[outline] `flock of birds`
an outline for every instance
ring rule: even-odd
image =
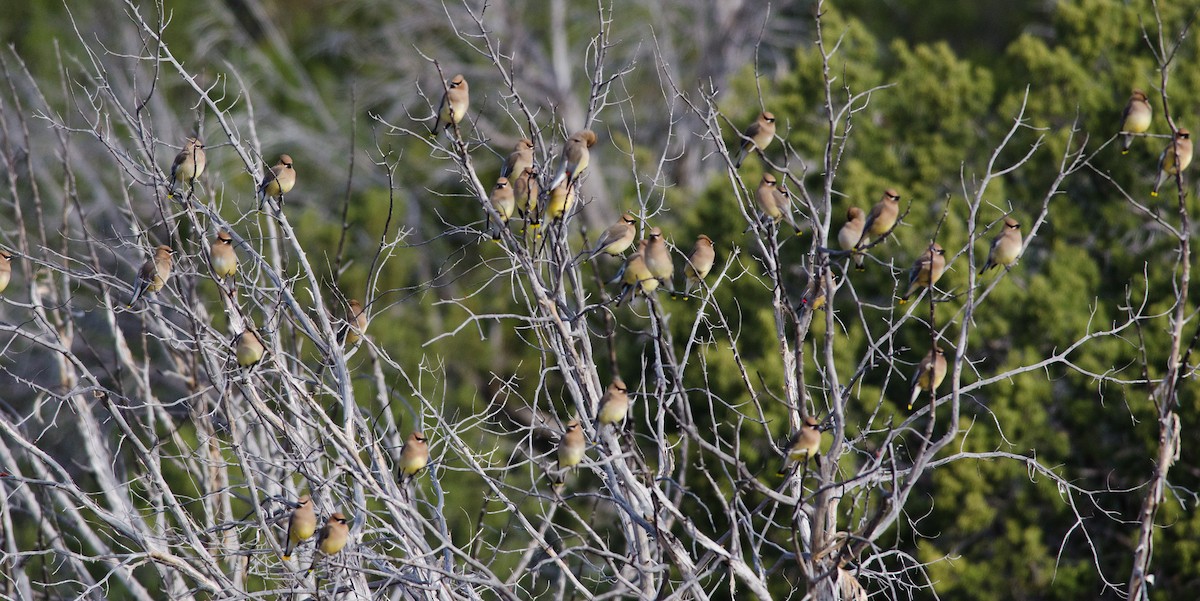
[[[534,161],[534,143],[521,138],[504,162],[488,201],[499,220],[491,226],[492,239],[497,241],[515,214],[529,226],[537,227],[541,219],[564,220],[574,205],[577,184],[590,163],[590,149],[598,139],[594,132],[586,128],[571,135],[563,147],[558,169],[543,195]],[[861,272],[866,252],[889,236],[901,218],[899,193],[890,187],[868,213],[853,205],[837,235],[838,246]],[[675,269],[662,229],[653,226],[610,283],[622,283],[616,303],[636,295],[650,295],[664,282],[670,287]],[[325,557],[339,553],[348,541],[349,523],[342,513],[332,513],[319,530],[311,496],[304,495],[295,503],[289,519],[283,557],[287,561],[298,544],[317,535],[316,549]],[[755,195],[764,222],[776,227],[785,222],[799,235],[788,192],[771,173],[763,174]],[[579,256],[588,261],[601,253],[620,258],[635,244],[637,217],[626,212]],[[901,304],[923,289],[932,289],[946,268],[945,250],[934,241],[912,265]],[[138,272],[129,306],[164,287],[171,275],[173,250],[162,244]],[[819,453],[822,426],[812,416],[803,416],[800,429],[787,440],[782,476]],[[995,267],[1010,268],[1019,258],[1023,245],[1020,223],[1010,215],[1003,218],[1003,230],[993,241],[981,273]],[[461,74],[448,82],[431,134],[458,126],[469,109],[469,85]],[[587,446],[580,420],[568,421],[556,449],[555,490],[561,490],[564,474],[583,461]],[[919,363],[911,380],[910,410],[922,392],[935,391],[945,378],[947,363],[944,350],[936,344]],[[1192,161],[1192,144],[1187,129],[1177,130],[1159,159],[1159,174],[1151,194],[1155,197],[1166,178],[1181,173]],[[203,142],[190,137],[172,163],[169,188],[173,194],[178,183],[194,184],[207,165]],[[1147,132],[1152,122],[1152,108],[1145,93],[1135,89],[1121,117],[1122,153],[1127,153],[1135,136]],[[265,174],[257,190],[260,211],[267,198],[282,202],[297,182],[292,158],[285,154]],[[741,134],[735,169],[752,153],[762,154],[776,137],[775,115],[764,110]],[[598,425],[618,427],[625,419],[630,405],[628,390],[620,377],[614,377],[599,403],[596,418]],[[715,263],[714,241],[701,233],[687,258],[685,296],[705,279]],[[219,282],[235,276],[239,264],[230,233],[221,230],[211,246],[208,263]],[[398,468],[402,484],[428,465],[428,441],[420,431],[411,433],[401,451]],[[265,348],[256,330],[248,325],[235,341],[236,362],[245,369],[261,361]],[[339,338],[343,344],[355,344],[365,332],[368,317],[361,303],[351,298]],[[812,311],[826,304],[822,280],[802,302]],[[7,286],[11,273],[10,254],[0,250],[0,292]],[[315,552],[310,573],[318,560]]]

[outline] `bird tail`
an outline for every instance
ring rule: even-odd
[[[747,155],[747,149],[744,143],[740,148],[737,156],[734,162],[735,169],[740,169]]]
[[[1161,186],[1167,175],[1167,171],[1160,170],[1155,184],[1151,193],[1151,197],[1157,197]]]
[[[1123,135],[1122,148],[1122,155],[1128,154],[1133,141],[1134,136],[1130,134]]]

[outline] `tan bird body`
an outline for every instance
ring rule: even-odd
[[[823,275],[819,274],[811,278],[804,294],[800,302],[801,310],[807,310],[816,311],[824,308],[827,302],[828,295],[825,280]],[[832,275],[835,292],[838,286],[836,276]]]
[[[587,128],[574,134],[567,140],[562,153],[561,164],[550,186],[552,190],[565,182],[569,187],[573,187],[590,163],[590,148],[598,141],[595,133]]]
[[[402,449],[398,465],[401,481],[409,479],[429,464],[429,452],[427,439],[422,432],[416,431],[411,433]]]
[[[597,419],[600,424],[605,425],[617,424],[625,419],[629,406],[629,399],[626,386],[622,379],[615,376],[599,403],[597,413]]]
[[[799,462],[805,462],[818,454],[821,442],[821,434],[818,422],[809,416],[804,418],[800,430],[793,435],[787,443],[785,461],[778,473],[780,475],[786,475],[792,470],[794,465]]]
[[[295,547],[301,542],[312,537],[316,533],[317,520],[311,498],[308,494],[300,497],[297,503],[298,507],[294,509],[289,519],[284,553],[282,557],[285,561],[290,560]]]
[[[758,204],[763,213],[774,222],[786,221],[793,230],[798,234],[800,230],[796,224],[791,208],[791,201],[789,195],[777,185],[777,180],[772,174],[764,173],[756,193]]]
[[[13,255],[7,251],[0,250],[0,293],[7,289],[11,280],[12,270],[11,259]]]
[[[223,230],[218,233],[211,246],[210,255],[211,266],[215,275],[220,278],[226,278],[234,275],[238,268],[238,258],[234,249],[232,236],[227,232]]]
[[[343,337],[345,345],[352,345],[358,342],[365,333],[368,323],[367,315],[361,302],[355,299],[350,299],[347,304],[345,332]]]
[[[265,348],[257,332],[252,328],[246,328],[237,338],[235,342],[235,353],[238,364],[244,368],[252,366],[258,363],[262,358],[265,352]]]
[[[647,295],[657,289],[660,282],[651,272],[646,264],[643,252],[639,251],[632,254],[627,258],[622,270],[621,281],[623,285],[619,298],[622,302],[630,299],[634,295],[639,292]]]
[[[847,211],[847,221],[838,232],[838,242],[841,249],[852,252],[852,258],[857,270],[863,271],[865,258],[863,253],[855,251],[860,242],[865,245],[870,241],[864,237],[865,216],[862,210],[852,205]]]
[[[587,252],[589,259],[602,252],[611,256],[616,256],[625,252],[632,244],[636,236],[636,219],[631,213],[625,213],[617,223],[610,227],[601,235],[593,249]]]
[[[979,271],[979,275],[996,266],[1010,267],[1020,255],[1022,244],[1022,236],[1019,223],[1011,217],[1005,217],[1004,222],[1004,230],[992,243],[987,261]]]
[[[535,226],[539,224],[538,205],[540,190],[536,170],[531,167],[524,169],[513,184],[513,190],[517,205],[524,220],[528,223]]]
[[[558,444],[557,451],[557,467],[561,470],[571,468],[579,464],[584,457],[586,448],[584,433],[578,420],[571,420],[567,424]]]
[[[545,214],[549,218],[556,221],[560,221],[566,217],[569,213],[576,200],[576,187],[568,185],[568,182],[563,182],[551,190],[549,202],[548,200]]]
[[[1162,184],[1168,176],[1177,176],[1190,165],[1193,155],[1193,144],[1190,138],[1190,132],[1186,129],[1180,129],[1176,133],[1172,141],[1168,143],[1160,158],[1158,169],[1159,173],[1151,195],[1156,197]]]
[[[918,365],[911,384],[911,395],[907,410],[911,410],[922,391],[936,390],[945,378],[947,370],[947,362],[942,348],[935,346],[922,360]]]
[[[944,272],[946,262],[943,249],[936,243],[932,243],[924,254],[915,262],[910,271],[908,288],[901,300],[901,305],[920,288],[930,288],[940,279]]]
[[[260,210],[267,197],[274,198],[282,204],[284,196],[292,190],[296,182],[296,174],[291,156],[283,153],[275,165],[265,172],[259,190]]]
[[[702,234],[698,237],[685,266],[685,275],[686,279],[685,294],[690,294],[691,290],[707,277],[715,262],[715,252],[712,240],[706,235]]]
[[[660,228],[655,227],[650,230],[644,256],[645,264],[652,277],[656,278],[663,283],[671,282],[674,272],[674,267],[672,258]]]
[[[516,210],[516,201],[513,188],[506,177],[500,177],[493,188],[489,200],[492,207],[501,218],[501,224],[494,224],[492,235],[493,240],[499,240],[501,229],[508,224],[509,220]]]
[[[336,554],[343,550],[349,540],[349,528],[347,520],[341,512],[330,515],[317,537],[316,547],[322,555],[328,557]],[[319,555],[314,553],[313,561],[308,570],[310,574],[315,568]]]
[[[735,168],[740,168],[751,150],[764,151],[774,138],[776,131],[775,117],[772,113],[763,111],[758,117],[742,134],[739,152],[735,160]]]
[[[868,239],[875,240],[880,238],[887,234],[895,227],[899,214],[899,201],[901,197],[896,190],[890,188],[885,190],[880,201],[875,204],[866,219],[864,226],[864,240],[856,246],[860,248],[866,244]]]
[[[448,84],[439,105],[437,117],[432,133],[436,134],[445,129],[449,129],[451,125],[460,123],[469,109],[469,86],[463,75],[458,74]]]
[[[148,260],[140,269],[134,283],[134,292],[128,306],[131,307],[148,292],[159,292],[170,278],[173,260],[171,247],[164,245],[159,245],[156,249],[154,257]]]
[[[1134,138],[1134,134],[1146,133],[1151,125],[1153,110],[1146,94],[1141,89],[1135,89],[1123,111],[1122,117],[1121,132],[1125,132],[1122,141],[1122,154],[1128,153]]]
[[[183,148],[175,157],[171,168],[170,189],[174,190],[176,184],[182,182],[194,187],[194,180],[200,177],[206,166],[206,156],[203,142],[196,138],[188,138]]]
[[[533,167],[534,163],[534,145],[532,141],[528,139],[521,139],[516,145],[505,161],[500,173],[501,177],[512,178],[515,174],[519,176],[527,168]]]

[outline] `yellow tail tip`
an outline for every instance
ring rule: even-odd
[[[904,305],[908,302],[907,299],[901,298],[898,302],[899,305]]]
[[[1156,197],[1158,196],[1158,192],[1156,191],[1152,191],[1151,194],[1152,197]]]
[[[282,558],[285,561],[289,561],[291,560],[291,556],[289,555],[283,555]]]
[[[1127,155],[1129,153],[1129,149],[1124,149],[1121,154],[1123,155]]]
[[[909,403],[907,407],[908,410],[911,411],[913,407],[913,404],[911,403]]]

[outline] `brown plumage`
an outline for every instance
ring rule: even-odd
[[[127,307],[131,307],[148,292],[158,292],[164,287],[171,274],[173,260],[171,247],[164,245],[159,245],[156,249],[154,256],[142,266],[135,280],[133,288],[133,295]]]
[[[513,151],[510,153],[501,169],[500,176],[507,178],[512,178],[514,174],[520,175],[527,168],[533,167],[534,163],[534,151],[535,147],[532,141],[528,139],[521,139],[515,146]]]
[[[339,512],[331,515],[321,529],[317,537],[316,548],[320,553],[313,552],[313,561],[308,570],[309,574],[315,569],[318,559],[321,555],[328,557],[339,553],[347,544],[349,537],[349,529],[348,522],[344,515]]]
[[[312,537],[316,530],[317,520],[310,495],[302,495],[299,500],[289,519],[284,552],[282,558],[286,561],[290,560],[295,547],[301,542]]]
[[[821,433],[818,423],[810,416],[806,416],[803,420],[800,430],[791,436],[786,445],[784,463],[777,475],[787,475],[797,462],[805,462],[818,454],[821,441]]]
[[[690,294],[691,290],[705,278],[711,270],[715,262],[715,252],[712,240],[706,235],[702,234],[698,237],[685,266],[685,275],[686,279],[685,294]]]
[[[587,128],[572,135],[567,141],[563,150],[560,166],[550,186],[553,190],[565,181],[569,187],[574,185],[590,163],[590,148],[598,141],[595,133]]]
[[[1120,131],[1123,132],[1122,141],[1122,154],[1127,154],[1132,144],[1135,134],[1145,133],[1152,123],[1153,110],[1146,94],[1141,89],[1135,89],[1123,111]]]
[[[864,270],[864,254],[855,250],[860,242],[865,245],[870,241],[863,236],[865,224],[865,216],[862,210],[852,205],[847,211],[847,221],[838,232],[838,242],[841,250],[852,251],[852,258],[856,269],[860,271]]]
[[[738,155],[735,160],[735,168],[740,168],[751,150],[762,151],[773,141],[776,131],[776,118],[771,112],[761,112],[755,121],[743,131]]]
[[[398,468],[401,481],[409,479],[428,465],[429,457],[429,452],[427,440],[423,433],[419,431],[411,432],[402,449],[398,464]]]
[[[194,181],[202,175],[206,165],[206,156],[203,142],[196,138],[187,138],[182,150],[175,156],[170,173],[170,191],[174,190],[177,183],[185,183],[190,186],[194,186]]]
[[[1190,131],[1181,128],[1175,134],[1171,142],[1169,142],[1160,157],[1158,168],[1159,173],[1156,182],[1150,196],[1156,197],[1162,184],[1168,176],[1177,176],[1190,165],[1193,155],[1193,144],[1190,138]]]
[[[876,240],[886,235],[895,227],[899,214],[899,201],[901,197],[896,190],[890,188],[885,190],[880,201],[875,204],[866,219],[864,226],[864,239],[855,246],[860,248],[866,245],[868,239]]]
[[[238,259],[233,244],[233,239],[228,231],[220,230],[212,243],[210,253],[210,261],[214,274],[219,278],[226,278],[234,275],[238,268]]]
[[[437,115],[437,119],[431,132],[435,134],[445,129],[449,129],[451,125],[460,123],[469,109],[469,86],[463,75],[458,74],[449,82],[440,102]]]
[[[601,424],[616,424],[624,420],[627,414],[629,406],[629,399],[626,386],[622,379],[615,376],[599,403],[597,413],[597,421]]]
[[[275,198],[282,204],[284,196],[292,190],[296,182],[296,174],[291,156],[283,153],[275,165],[265,172],[258,191],[260,211],[267,197]]]
[[[908,287],[901,300],[901,305],[920,288],[929,288],[936,284],[944,272],[946,261],[942,247],[936,243],[931,243],[925,253],[915,261],[910,271]]]
[[[1022,236],[1019,223],[1011,217],[1005,217],[1002,233],[993,240],[987,261],[979,271],[979,275],[996,266],[1010,267],[1018,258],[1022,247]]]
[[[625,252],[632,244],[636,236],[636,219],[631,213],[625,213],[617,223],[610,227],[602,234],[593,248],[586,253],[588,260],[602,252],[611,256],[616,256]]]
[[[907,409],[911,410],[922,391],[936,390],[944,380],[947,370],[947,362],[942,348],[935,346],[922,360],[918,365],[911,383],[911,394]]]

